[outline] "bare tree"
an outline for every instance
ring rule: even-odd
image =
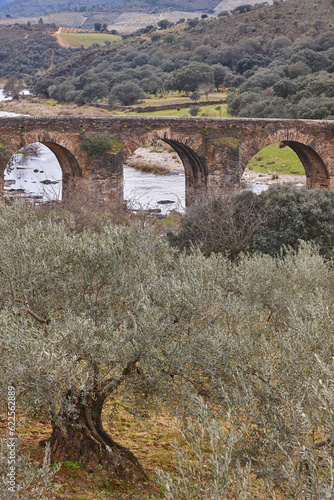
[[[18,100],[20,99],[20,95],[23,89],[23,86],[20,80],[15,76],[11,76],[7,81],[4,87],[4,94],[6,97],[10,97],[14,100]]]
[[[203,92],[205,94],[207,101],[209,97],[209,95],[212,91],[213,93],[214,88],[214,84],[212,83],[205,83],[207,84],[202,84],[199,88],[199,90]]]
[[[227,254],[234,260],[240,252],[247,251],[250,247],[255,233],[264,219],[264,210],[261,206],[257,196],[249,190],[236,195],[228,195],[221,197],[210,197],[195,203],[188,207],[184,216],[183,226],[177,235],[168,232],[169,238],[172,243],[189,250],[191,245],[199,246],[205,255],[221,252]]]

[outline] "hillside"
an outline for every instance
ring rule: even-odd
[[[1,27],[0,32],[0,78],[7,78],[12,75],[18,76],[27,84],[31,84],[32,79],[36,79],[37,74],[43,74],[51,65],[52,53],[55,65],[63,63],[75,53],[79,53],[82,49],[65,49],[60,47],[57,43],[55,37],[51,34],[54,32],[54,28],[50,26],[44,26],[38,25],[30,28],[18,26],[5,27]]]
[[[58,26],[76,28],[88,30],[93,30],[96,23],[106,24],[109,30],[116,30],[121,34],[129,34],[148,25],[156,25],[159,20],[166,19],[174,23],[181,19],[186,19],[194,17],[200,17],[203,13],[211,16],[220,12],[232,10],[243,4],[245,0],[224,0],[218,4],[218,0],[167,0],[133,0],[126,2],[115,0],[104,5],[96,4],[96,0],[86,0],[85,4],[68,3],[68,0],[57,0],[56,3],[41,2],[41,0],[16,0],[6,5],[1,6],[0,0],[0,25],[24,24],[28,23],[37,24],[42,17],[44,24],[54,24]],[[249,0],[246,5],[255,5],[259,0]],[[266,3],[273,3],[271,0]]]
[[[334,6],[330,0],[317,1],[313,0],[286,0],[286,2],[270,6],[253,8],[243,13],[237,12],[233,15],[201,19],[190,19],[187,23],[156,32],[154,26],[139,30],[139,35],[124,38],[120,46],[112,49],[106,47],[84,52],[55,68],[36,84],[35,90],[38,94],[61,101],[83,104],[99,101],[112,106],[118,103],[128,105],[143,97],[171,90],[176,91],[192,92],[198,88],[223,86],[231,89],[228,98],[228,110],[231,115],[243,116],[330,119],[334,116],[334,31],[331,21],[334,15]]]
[[[144,97],[160,94],[170,90],[175,91],[191,92],[204,85],[218,89],[220,85],[229,88],[228,101],[228,110],[231,115],[244,116],[331,119],[334,115],[334,31],[332,21],[334,17],[334,6],[330,0],[287,0],[282,3],[238,10],[229,15],[224,14],[217,17],[189,18],[187,22],[162,29],[156,29],[156,23],[136,30],[136,34],[126,36],[113,47],[103,41],[101,46],[96,44],[90,49],[77,49],[71,52],[55,47],[55,67],[47,72],[50,63],[51,45],[40,57],[41,46],[32,44],[34,31],[24,26],[0,30],[1,56],[2,60],[0,76],[5,77],[15,74],[31,81],[44,74],[35,87],[35,92],[39,95],[52,98],[61,102],[73,102],[79,105],[97,102],[113,106],[118,103],[129,105]],[[17,34],[16,48],[12,51],[10,39],[13,33]],[[52,39],[52,30],[50,25],[48,36]],[[44,32],[43,25],[39,25],[40,33]]]

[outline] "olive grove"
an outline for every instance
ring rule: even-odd
[[[5,405],[8,386],[16,387],[17,405],[30,418],[50,418],[52,422],[50,441],[51,460],[78,460],[92,470],[102,466],[112,479],[121,478],[138,486],[147,479],[145,471],[133,453],[115,441],[108,431],[103,415],[103,405],[110,398],[138,416],[163,409],[181,417],[180,428],[185,446],[177,448],[176,473],[158,472],[163,495],[169,499],[199,499],[246,498],[251,490],[254,498],[277,498],[278,493],[284,498],[324,498],[333,488],[332,446],[333,430],[334,275],[331,262],[325,262],[312,244],[301,243],[298,250],[287,250],[280,256],[260,255],[240,256],[236,263],[218,253],[205,257],[198,249],[187,255],[170,248],[166,240],[138,227],[106,227],[97,232],[88,229],[76,233],[71,216],[61,222],[58,210],[51,214],[16,203],[8,207],[0,205],[0,276],[1,298],[0,325],[0,357],[1,403]]]

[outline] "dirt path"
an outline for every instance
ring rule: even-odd
[[[64,48],[68,48],[67,49],[71,47],[69,43],[61,37],[61,27],[59,27],[57,32],[54,33],[55,38],[56,37],[58,45],[59,45]]]

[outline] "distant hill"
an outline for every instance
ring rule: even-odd
[[[29,28],[20,26],[0,27],[0,79],[4,79],[9,77],[15,75],[21,79],[28,85],[35,79],[37,74],[42,74],[46,72],[53,62],[60,65],[65,63],[70,57],[83,51],[83,49],[66,49],[59,46],[56,39],[53,35],[54,30],[49,26],[36,25]]]
[[[7,3],[7,0],[0,0],[0,16],[10,15],[13,17],[25,17],[46,15],[50,13],[65,11],[80,10],[84,11],[97,5],[101,5],[98,0],[19,0],[15,0]],[[111,5],[119,4],[122,0],[110,0],[107,2]]]
[[[88,50],[75,53],[71,58],[57,65],[36,82],[34,90],[37,94],[64,102],[74,102],[81,105],[99,101],[106,103],[124,103],[118,93],[124,82],[132,82],[135,89],[142,94],[157,95],[161,90],[192,91],[204,83],[218,88],[222,85],[229,89],[227,100],[229,113],[236,116],[277,118],[334,119],[334,29],[332,23],[334,16],[334,5],[331,0],[288,0],[268,6],[258,6],[237,9],[230,15],[223,14],[216,17],[202,16],[163,30],[146,27],[129,36],[125,36],[118,47],[95,46]],[[19,67],[23,58],[17,61]]]
[[[9,3],[5,0],[0,0],[0,16],[10,15],[13,17],[21,17],[42,16],[51,13],[69,11],[83,12],[87,13],[92,12],[96,13],[100,11],[107,12],[116,8],[118,11],[125,12],[129,11],[160,12],[168,10],[175,10],[189,12],[199,11],[200,12],[214,12],[215,7],[219,4],[219,0],[116,0],[110,0],[102,5],[100,0],[15,0]],[[233,3],[238,3],[238,0]]]
[[[41,17],[45,24],[53,24],[63,27],[93,30],[96,23],[106,24],[109,30],[115,29],[121,34],[128,34],[150,25],[156,26],[159,20],[166,19],[174,23],[183,18],[199,17],[204,14],[216,15],[223,11],[233,10],[240,5],[253,5],[258,4],[259,0],[220,0],[127,0],[111,0],[109,4],[100,5],[94,5],[98,0],[80,0],[81,6],[67,0],[56,0],[51,4],[49,0],[16,0],[1,7],[1,3],[8,0],[0,0],[0,25],[25,24],[29,21],[30,25],[37,25]],[[266,4],[272,4],[273,0],[267,0]],[[82,5],[83,1],[87,4]]]

